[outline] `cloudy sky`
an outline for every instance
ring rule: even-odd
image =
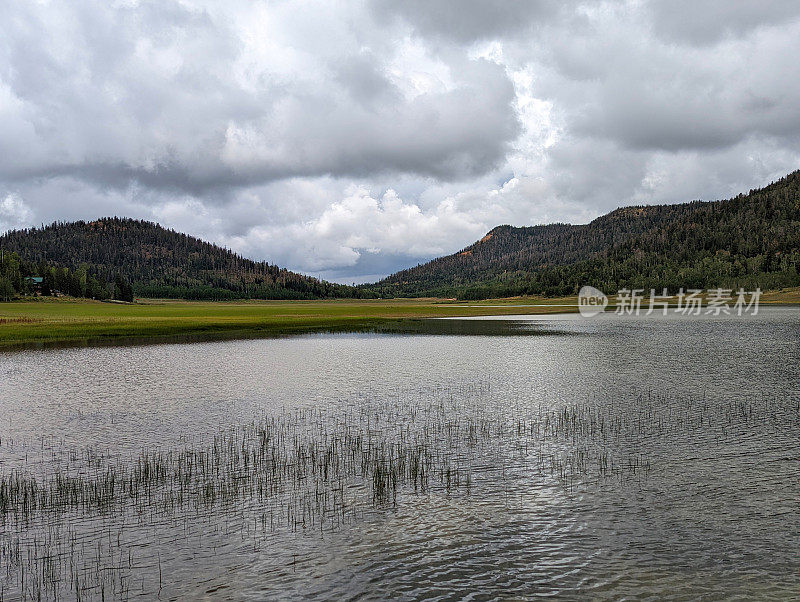
[[[800,167],[800,1],[676,0],[574,3],[554,0],[215,1],[0,1],[0,230],[51,222],[114,215],[144,218],[223,244],[248,256],[340,281],[365,281],[467,245],[497,224],[527,225],[557,221],[582,223],[622,205],[722,198],[762,185]]]

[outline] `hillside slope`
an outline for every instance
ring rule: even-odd
[[[331,283],[295,273],[264,262],[256,262],[242,257],[227,249],[146,221],[115,217],[86,222],[57,223],[39,228],[12,231],[0,236],[0,249],[17,253],[24,262],[38,266],[43,264],[76,270],[81,267],[101,282],[110,282],[120,275],[132,284],[136,296],[208,299],[243,298],[297,298],[352,297],[356,291],[351,287]]]
[[[677,289],[681,287],[746,286],[768,288],[798,285],[798,260],[800,256],[800,170],[766,187],[723,201],[629,207],[616,210],[585,225],[558,224],[529,227],[498,226],[479,241],[459,252],[392,275],[373,286],[383,294],[407,296],[440,295],[474,298],[528,294],[560,295],[576,293],[583,284],[591,284],[603,290],[616,290],[624,287]]]

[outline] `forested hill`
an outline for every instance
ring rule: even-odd
[[[459,252],[392,275],[373,287],[382,294],[406,296],[435,295],[479,298],[525,294],[563,295],[576,293],[585,283],[612,292],[622,288],[668,288],[749,287],[776,288],[799,285],[798,264],[800,257],[800,170],[770,185],[728,200],[653,206],[640,206],[618,209],[585,225],[558,224],[529,227],[498,226],[479,241]]]
[[[557,224],[531,227],[498,226],[477,242],[459,252],[395,274],[378,283],[355,288],[321,281],[268,264],[246,259],[226,249],[145,221],[120,218],[106,218],[90,222],[57,223],[39,228],[12,231],[0,236],[0,248],[4,253],[0,268],[0,299],[31,290],[28,276],[44,276],[44,287],[95,298],[117,294],[132,283],[135,296],[199,299],[263,298],[276,299],[369,296],[455,296],[468,299],[525,294],[569,295],[587,283],[610,293],[622,288],[726,288],[771,289],[800,285],[800,170],[764,188],[721,201],[621,208],[584,225]]]
[[[12,231],[0,236],[0,246],[6,253],[16,252],[30,271],[49,274],[48,266],[80,271],[102,283],[112,282],[120,277],[131,283],[136,296],[199,299],[352,297],[357,291],[351,287],[331,283],[295,273],[264,262],[256,262],[242,257],[226,249],[151,222],[122,218],[104,218],[89,222],[56,223],[38,228]]]

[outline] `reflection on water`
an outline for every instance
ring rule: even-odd
[[[800,595],[800,526],[794,517],[800,493],[800,316],[795,310],[770,308],[748,318],[614,317],[547,316],[530,319],[420,321],[414,334],[358,333],[169,345],[27,351],[0,355],[0,476],[21,470],[41,484],[48,472],[71,471],[94,483],[103,465],[131,471],[142,454],[214,451],[214,437],[279,415],[301,436],[344,457],[371,458],[333,482],[308,472],[278,498],[241,493],[227,504],[201,504],[201,490],[172,464],[170,474],[182,474],[183,496],[167,505],[163,489],[152,492],[152,504],[128,504],[104,514],[83,509],[49,530],[49,536],[82,543],[87,567],[95,544],[121,571],[101,594],[113,598],[161,592],[162,597],[231,599],[285,597],[435,598],[483,593],[500,597],[560,596],[685,598],[733,596],[782,599]],[[424,443],[433,475],[424,491],[400,477],[395,494],[375,503],[375,451],[402,441]],[[339,486],[348,503],[337,524],[318,522],[312,502]],[[0,527],[0,548],[17,536],[29,550],[33,535],[41,547],[46,532],[7,520]],[[228,463],[239,482],[264,483],[266,473]],[[2,580],[4,598],[19,596],[16,572]],[[436,469],[459,470],[460,485],[449,487]],[[290,509],[291,522],[280,515],[303,487],[306,503]],[[241,458],[242,438],[237,440],[218,455]],[[396,467],[394,456],[382,456],[378,465]],[[81,597],[101,597],[99,590],[85,589]],[[70,581],[90,587],[88,574]]]

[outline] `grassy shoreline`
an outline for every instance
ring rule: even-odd
[[[146,300],[133,304],[116,304],[74,299],[39,299],[0,304],[0,349],[7,349],[66,344],[101,344],[111,342],[141,342],[221,335],[227,338],[240,338],[376,328],[408,320],[430,318],[489,315],[563,313],[578,308],[559,307],[554,300],[544,300],[541,306],[522,308],[472,307],[437,299],[284,301],[201,302],[162,300]]]
[[[60,345],[103,344],[185,341],[197,340],[205,337],[250,338],[321,332],[394,328],[401,330],[404,321],[432,318],[498,315],[535,315],[577,312],[577,298],[517,297],[463,302],[445,299],[425,299],[207,302],[145,299],[133,304],[108,303],[79,299],[59,298],[40,298],[0,304],[0,350]],[[764,292],[762,304],[800,304],[800,288]]]

